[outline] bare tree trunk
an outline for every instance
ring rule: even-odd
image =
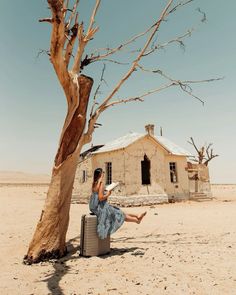
[[[35,263],[52,258],[59,258],[66,254],[66,246],[65,242],[69,221],[69,215],[72,191],[77,165],[78,156],[83,145],[82,138],[86,121],[86,114],[89,97],[93,82],[91,78],[84,76],[79,76],[79,88],[78,90],[79,102],[78,106],[74,109],[74,113],[66,116],[70,118],[70,122],[65,122],[62,132],[62,136],[55,160],[55,165],[52,172],[52,176],[44,208],[37,226],[32,240],[29,246],[28,252],[24,259],[25,263]]]
[[[66,254],[66,248],[65,241],[69,220],[69,214],[72,190],[76,169],[76,159],[74,155],[65,160],[64,163],[57,169],[53,168],[52,177],[44,207],[34,235],[29,247],[27,255],[25,259],[29,263],[37,263],[37,262],[52,258],[59,258]]]

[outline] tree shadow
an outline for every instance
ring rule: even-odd
[[[112,244],[119,243],[124,243],[124,247],[112,247],[110,252],[104,255],[98,256],[101,259],[106,259],[115,256],[122,256],[127,253],[134,256],[143,256],[148,248],[142,248],[137,246],[131,247],[127,247],[127,244],[132,243],[139,244],[150,244],[155,243],[157,244],[162,243],[164,244],[170,242],[169,237],[178,236],[178,239],[174,240],[176,242],[182,240],[184,233],[175,233],[164,235],[151,233],[146,235],[130,237],[122,237],[111,239]],[[67,261],[71,261],[81,259],[89,259],[89,257],[80,256],[79,250],[80,248],[79,243],[80,236],[76,236],[75,238],[71,239],[67,242],[67,246],[68,254],[64,257],[55,261],[53,260],[50,262],[54,269],[51,273],[47,275],[45,279],[40,280],[47,283],[48,288],[52,295],[64,295],[62,288],[59,286],[60,282],[65,275],[69,273],[73,273],[73,270],[71,266],[67,265]]]
[[[110,252],[106,254],[99,256],[99,258],[104,259],[109,258],[113,256],[122,256],[126,253],[131,253],[131,255],[135,255],[132,253],[136,251],[137,250],[141,250],[139,249],[145,250],[145,249],[138,247],[130,247],[132,248],[124,247],[120,248],[111,248]]]
[[[46,278],[41,281],[48,283],[47,284],[47,286],[52,295],[64,295],[63,291],[59,285],[60,282],[65,275],[71,271],[73,270],[70,266],[66,265],[66,262],[69,261],[76,260],[81,258],[79,255],[79,247],[80,249],[79,242],[79,236],[76,237],[72,239],[70,239],[67,243],[67,248],[68,252],[66,256],[60,259],[53,261],[50,262],[52,265],[54,269],[52,273],[48,274]],[[75,242],[77,246],[72,245]]]
[[[67,246],[68,254],[64,257],[60,259],[54,261],[54,260],[50,261],[50,262],[54,269],[50,274],[47,274],[46,278],[40,281],[46,282],[51,295],[64,295],[63,291],[59,284],[62,279],[66,274],[71,273],[77,273],[73,271],[72,266],[66,265],[67,261],[71,261],[81,259],[89,259],[89,257],[80,256],[79,249],[80,251],[79,240],[80,236],[74,237],[76,238],[71,239],[67,242]],[[131,255],[142,256],[146,252],[140,251],[145,249],[138,247],[123,247],[121,248],[111,248],[110,252],[104,255],[98,256],[100,259],[104,259],[109,258],[113,256],[122,256],[127,253],[131,253]]]

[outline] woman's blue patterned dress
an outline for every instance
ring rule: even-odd
[[[97,192],[93,192],[90,199],[89,207],[90,211],[96,215],[98,220],[97,227],[97,232],[100,239],[104,239],[109,235],[113,233],[119,229],[124,222],[125,218],[125,216],[123,212],[118,208],[110,205],[107,201],[107,200],[100,201],[98,197],[98,193]]]

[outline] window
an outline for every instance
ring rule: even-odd
[[[83,170],[82,173],[82,183],[85,183],[87,180],[87,174],[86,170]]]
[[[141,161],[141,170],[142,184],[145,185],[149,185],[151,184],[150,179],[150,161],[145,153],[144,158],[144,159],[145,160]]]
[[[175,162],[171,162],[169,163],[170,173],[170,179],[171,183],[176,183],[178,182],[177,175],[177,171],[176,164]]]
[[[105,165],[106,181],[106,184],[111,184],[112,182],[112,162],[106,162]]]

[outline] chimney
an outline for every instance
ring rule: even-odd
[[[154,136],[154,125],[153,124],[149,124],[145,126],[146,133],[152,136]]]

